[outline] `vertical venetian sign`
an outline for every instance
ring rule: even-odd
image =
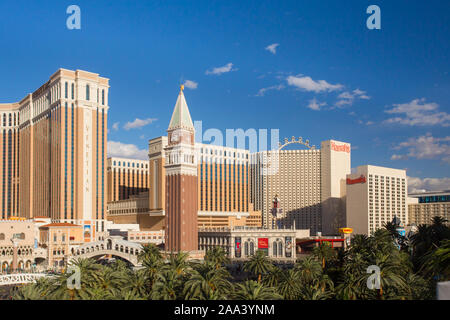
[[[285,237],[285,256],[287,257],[291,257],[292,253],[292,237]]]
[[[241,237],[236,237],[235,240],[235,257],[240,258],[241,256]]]
[[[92,113],[90,109],[84,107],[84,117],[83,132],[84,136],[83,151],[83,192],[84,206],[83,219],[88,220],[92,219]]]

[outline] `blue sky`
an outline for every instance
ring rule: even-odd
[[[450,189],[450,67],[450,4],[445,1],[208,1],[19,1],[0,2],[0,103],[17,101],[36,89],[60,67],[92,71],[110,79],[109,140],[115,142],[110,149],[118,154],[141,157],[149,139],[165,133],[179,89],[179,84],[189,80],[193,86],[184,90],[193,120],[203,120],[203,129],[280,128],[280,137],[303,136],[316,145],[330,138],[352,143],[352,167],[369,164],[406,169],[412,186],[418,189]],[[76,3],[81,9],[81,30],[67,30],[66,25],[66,7]],[[366,29],[366,7],[376,3],[381,9],[381,30]]]

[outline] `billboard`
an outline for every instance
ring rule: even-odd
[[[235,240],[235,257],[240,258],[241,256],[241,237],[236,237]]]
[[[291,257],[292,255],[292,237],[285,237],[285,256],[287,257]]]
[[[89,225],[84,225],[83,232],[85,240],[87,239],[91,239],[91,226]]]
[[[258,238],[258,250],[265,252],[266,255],[268,255],[268,238]]]

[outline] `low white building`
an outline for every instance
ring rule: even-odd
[[[230,259],[234,261],[245,260],[249,259],[258,250],[265,251],[268,257],[274,260],[282,262],[294,262],[296,259],[295,244],[297,232],[302,230],[284,229],[266,229],[250,227],[235,227],[231,228],[200,228],[198,232],[199,240],[199,250],[208,250],[218,246],[222,247],[227,253]],[[305,230],[300,234],[309,236],[309,230]]]

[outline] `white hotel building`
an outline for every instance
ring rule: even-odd
[[[397,169],[367,165],[358,167],[356,173],[347,175],[347,199],[346,203],[347,213],[347,227],[353,228],[353,233],[371,235],[378,229],[383,227],[384,223],[391,222],[396,215],[406,227],[408,223],[407,190],[406,171]]]

